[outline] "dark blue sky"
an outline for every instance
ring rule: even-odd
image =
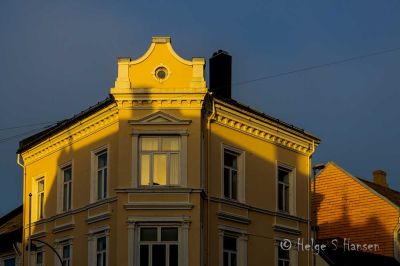
[[[2,94],[0,128],[65,119],[106,97],[116,77],[116,58],[122,56],[137,58],[147,50],[152,36],[171,36],[175,50],[183,57],[202,56],[207,58],[218,49],[228,50],[233,57],[233,83],[382,50],[400,47],[400,0],[370,1],[366,0],[354,1],[343,0],[327,1],[316,0],[236,1],[95,1],[14,1],[2,0],[0,10],[0,87]],[[354,175],[370,179],[372,170],[380,168],[388,172],[390,186],[400,191],[400,146],[398,140],[400,136],[399,88],[400,80],[400,51],[378,56],[234,87],[232,95],[235,99],[285,121],[306,129],[321,138],[322,142],[314,158],[314,162],[334,161]],[[4,138],[25,132],[33,128],[0,131],[1,159],[0,216],[22,202],[22,172],[16,164],[16,151],[19,138],[2,142]]]

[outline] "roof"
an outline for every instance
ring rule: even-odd
[[[39,143],[45,139],[55,134],[72,125],[72,124],[85,118],[99,110],[100,110],[110,105],[116,101],[110,96],[104,100],[98,103],[79,113],[68,119],[63,120],[48,128],[20,141],[19,146],[17,153],[19,154]]]
[[[332,161],[331,161],[327,163],[326,162],[325,167],[322,171],[318,173],[317,177],[323,173],[329,164],[330,165],[331,165],[337,169],[338,169],[357,182],[363,186],[367,189],[379,196],[395,207],[399,209],[400,209],[400,192],[392,189],[388,187],[385,187],[370,181],[364,179],[359,177],[354,176],[350,173]]]
[[[0,218],[0,254],[13,251],[13,244],[17,243],[22,241],[22,220],[23,206],[21,205]]]
[[[321,139],[312,134],[300,128],[276,118],[266,114],[253,108],[249,106],[247,106],[235,100],[227,98],[224,98],[220,96],[213,95],[213,97],[220,101],[234,106],[245,111],[271,121],[277,124],[298,134],[309,137],[318,143],[320,143]]]
[[[400,192],[397,191],[380,185],[364,179],[357,177],[360,180],[364,183],[369,187],[378,193],[385,197],[390,201],[396,205],[400,207]]]

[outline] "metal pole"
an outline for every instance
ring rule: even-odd
[[[28,226],[28,266],[31,266],[31,217],[32,199],[32,193],[30,193],[29,196],[29,209]]]
[[[38,239],[34,239],[31,241],[35,241],[43,244],[50,248],[56,255],[58,258],[61,264],[62,266],[63,264],[63,260],[60,255],[56,250],[56,249],[47,243]]]

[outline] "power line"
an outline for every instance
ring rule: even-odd
[[[0,139],[0,144],[14,139],[17,138],[22,137],[29,134],[36,132],[39,130],[42,130],[47,128],[51,126],[45,126],[47,127],[42,127],[33,129],[28,131],[26,131],[22,133],[18,134],[3,138]]]
[[[351,57],[340,60],[330,62],[322,64],[314,65],[289,71],[270,75],[250,80],[237,82],[232,85],[235,86],[239,86],[250,83],[279,77],[288,75],[296,73],[303,72],[320,68],[327,67],[334,65],[341,64],[348,62],[357,60],[370,57],[375,56],[381,55],[398,51],[400,51],[400,47],[390,49],[374,52],[367,54],[356,56]]]
[[[53,124],[58,122],[60,121],[52,121],[50,122],[46,122],[30,124],[19,125],[12,127],[4,128],[0,128],[0,131],[4,131],[8,130],[17,129],[23,128],[36,126],[40,125]]]

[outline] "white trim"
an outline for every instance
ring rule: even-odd
[[[223,225],[219,225],[218,227],[219,233],[219,265],[224,265],[223,262],[223,251],[224,253],[223,244],[223,240],[224,236],[228,236],[236,238],[237,260],[237,266],[247,266],[247,262],[248,236],[247,231],[242,229],[237,228]]]
[[[237,201],[243,203],[247,202],[246,201],[245,193],[246,187],[246,180],[245,175],[246,171],[245,166],[245,162],[246,158],[245,157],[246,153],[245,151],[235,147],[229,145],[225,143],[221,143],[220,154],[220,160],[221,164],[220,171],[221,181],[220,179],[221,185],[221,198],[223,198],[229,200]],[[237,172],[238,170],[237,177],[237,199],[235,199],[225,198],[224,193],[224,154],[225,150],[231,151],[232,152],[238,154],[237,161],[238,167]]]
[[[178,227],[179,233],[179,266],[184,266],[189,265],[189,243],[188,234],[190,221],[190,217],[185,216],[167,217],[141,217],[129,216],[128,219],[128,265],[131,266],[139,265],[139,251],[138,247],[139,243],[139,230],[141,226],[153,226],[157,227],[168,226],[174,226]]]
[[[289,164],[276,160],[275,173],[275,188],[276,198],[275,196],[276,202],[276,210],[277,212],[286,213],[288,213],[279,209],[279,205],[278,180],[278,173],[279,167],[280,167],[289,171],[289,210],[288,214],[295,216],[296,216],[296,201],[297,203],[296,192],[297,189],[296,184],[296,176],[297,168]]]
[[[73,209],[74,189],[73,190],[74,184],[74,160],[71,160],[59,165],[57,169],[57,214],[67,212]],[[68,167],[71,167],[71,204],[70,209],[66,210],[63,210],[64,196],[64,187],[63,189],[64,181],[64,169]]]
[[[150,130],[152,131],[144,130],[136,130],[132,135],[132,187],[134,188],[138,188],[140,183],[139,179],[140,167],[140,162],[139,158],[140,152],[140,136],[145,135],[145,136],[149,135],[163,137],[161,136],[171,135],[180,136],[180,168],[181,174],[180,178],[180,183],[179,187],[187,187],[187,154],[188,156],[187,149],[187,144],[188,132],[185,130],[158,131]]]
[[[109,247],[110,225],[106,225],[104,226],[90,229],[87,235],[88,235],[88,266],[96,266],[96,259],[97,243],[97,239],[102,237],[106,237],[106,266],[110,265],[109,258],[110,260],[109,252],[110,248]]]
[[[106,144],[95,149],[91,150],[91,172],[90,193],[90,203],[92,203],[105,199],[98,199],[98,193],[97,166],[98,154],[103,152],[104,150],[107,154],[107,193],[106,198],[110,197],[110,162],[109,164],[110,158],[110,145]]]
[[[188,125],[193,121],[191,120],[183,120],[169,114],[165,113],[161,111],[157,111],[159,112],[156,112],[136,120],[130,120],[127,122],[131,125]],[[165,121],[162,121],[154,122],[155,119],[159,119],[160,118],[164,120]]]

